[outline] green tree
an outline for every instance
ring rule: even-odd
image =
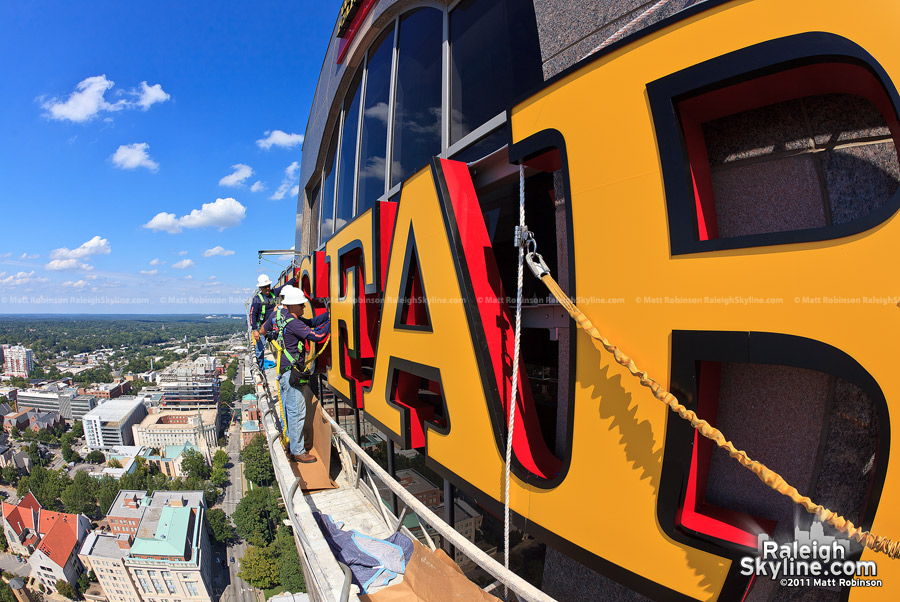
[[[0,580],[0,602],[18,602],[14,595],[9,585],[6,581]],[[37,592],[32,591],[31,594],[33,600],[37,597],[34,595],[38,593]]]
[[[228,455],[225,451],[220,449],[216,451],[213,457],[213,468],[224,468],[228,463],[230,459]]]
[[[120,482],[105,474],[95,486],[96,501],[102,514],[106,514],[115,500],[120,490]]]
[[[95,491],[96,483],[85,471],[78,471],[72,483],[66,487],[61,496],[61,500],[64,508],[67,512],[74,514],[83,514],[87,516],[96,516],[97,512]]]
[[[6,552],[8,548],[8,543],[5,537],[0,537],[0,552]]]
[[[220,385],[219,394],[220,402],[223,404],[231,404],[234,398],[235,387],[231,380],[226,380]]]
[[[262,434],[258,434],[251,441],[240,453],[240,459],[245,465],[245,476],[255,484],[265,486],[269,485],[274,481],[275,475],[266,440]]]
[[[63,596],[72,600],[80,599],[76,590],[71,584],[64,580],[60,579],[56,583],[56,589],[59,594]]]
[[[213,470],[210,479],[210,481],[214,486],[219,487],[223,487],[228,480],[228,476],[226,470],[223,468],[219,467],[214,469]]]
[[[13,426],[10,431],[10,434],[13,439],[17,439],[20,437],[20,433],[19,429],[15,426]]]
[[[279,527],[276,545],[278,546],[280,579],[282,586],[286,592],[295,593],[302,593],[307,591],[298,551],[290,528],[283,525]]]
[[[255,394],[255,386],[245,384],[240,386],[237,390],[236,395],[236,399],[241,400],[243,399],[243,397],[249,394]]]
[[[97,464],[105,462],[105,456],[101,451],[97,450],[92,450],[86,455],[85,459],[88,463]]]
[[[74,422],[72,426],[71,432],[73,436],[77,438],[82,438],[84,435],[83,424],[80,420]]]
[[[222,509],[214,508],[207,511],[206,516],[212,537],[219,543],[226,544],[234,537],[234,528],[230,518]]]
[[[201,480],[207,480],[210,476],[210,468],[202,454],[197,450],[192,449],[184,452],[181,465],[182,471],[191,477]]]
[[[107,466],[111,468],[122,468],[122,464],[121,463],[118,459],[114,458],[112,458],[107,462]]]
[[[275,551],[269,546],[264,547],[252,546],[244,554],[241,565],[241,570],[237,576],[259,589],[270,589],[280,584],[280,572]]]
[[[37,442],[33,442],[27,447],[26,451],[35,466],[43,466],[43,459],[40,447]]]
[[[61,453],[63,458],[65,462],[76,462],[81,460],[81,456],[73,449],[68,441],[63,441],[61,444]],[[68,435],[69,433],[65,434]]]
[[[217,442],[219,447],[225,447],[226,443],[226,440],[224,436],[220,436]]]
[[[78,577],[77,583],[79,595],[83,596],[83,593],[87,590],[90,585],[91,581],[87,573],[83,573]]]
[[[226,379],[233,380],[237,373],[238,368],[238,364],[237,360],[233,360],[228,366],[226,370]]]
[[[204,495],[204,499],[208,507],[214,506],[222,492],[223,491],[211,484],[203,487]],[[198,486],[192,486],[187,488],[190,490],[196,490],[202,488]]]
[[[282,519],[286,517],[283,509],[278,506],[278,494],[271,487],[257,487],[245,495],[238,504],[232,516],[234,521],[237,534],[244,540],[253,545],[267,545],[273,540]]]
[[[12,485],[16,485],[19,479],[19,474],[18,470],[14,464],[9,464],[2,469],[2,478],[3,482]]]

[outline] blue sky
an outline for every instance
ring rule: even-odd
[[[239,311],[259,272],[256,249],[293,247],[301,143],[324,54],[341,1],[286,0],[246,2],[0,2],[0,81],[4,82],[0,102],[0,213],[4,225],[0,239],[0,313],[205,313]],[[262,266],[273,279],[281,268],[263,260]]]

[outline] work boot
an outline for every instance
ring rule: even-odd
[[[317,462],[317,458],[309,453],[305,453],[301,455],[291,454],[291,460],[302,463],[313,463]]]

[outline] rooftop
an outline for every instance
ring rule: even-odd
[[[129,396],[130,397],[121,397],[109,400],[87,412],[84,416],[85,419],[96,418],[103,422],[113,423],[120,422],[126,419],[137,407],[141,405],[141,401]]]
[[[121,490],[115,500],[108,510],[107,515],[124,518],[140,518],[144,511],[144,507],[141,502],[147,495],[145,491]]]
[[[122,558],[128,555],[129,549],[124,549],[118,545],[119,536],[111,534],[93,532],[88,534],[80,550],[80,554],[87,556],[94,556],[117,559]]]
[[[189,411],[167,410],[145,416],[138,428],[161,429],[168,429],[183,428],[192,424],[196,425],[197,411],[193,410]],[[201,420],[204,425],[209,425],[214,424],[217,418],[217,410],[211,409],[207,410],[199,410]],[[173,418],[180,419],[185,417],[189,421],[186,423],[166,423],[166,420],[170,420]]]

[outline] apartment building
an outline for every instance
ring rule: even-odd
[[[180,411],[165,410],[146,416],[140,424],[136,424],[133,428],[135,445],[161,449],[168,446],[178,446],[188,443],[197,447],[209,461],[212,452],[217,446],[218,420],[219,416],[217,410]]]
[[[79,559],[86,568],[93,571],[97,577],[103,598],[108,602],[141,602],[141,598],[124,561],[130,550],[132,540],[131,536],[122,534],[108,534],[97,532],[92,532],[87,536],[79,554]],[[99,602],[101,596],[97,596],[95,602]]]
[[[26,378],[33,369],[34,365],[34,359],[32,350],[19,346],[11,346],[6,349],[4,353],[4,373],[8,376],[14,376]]]

